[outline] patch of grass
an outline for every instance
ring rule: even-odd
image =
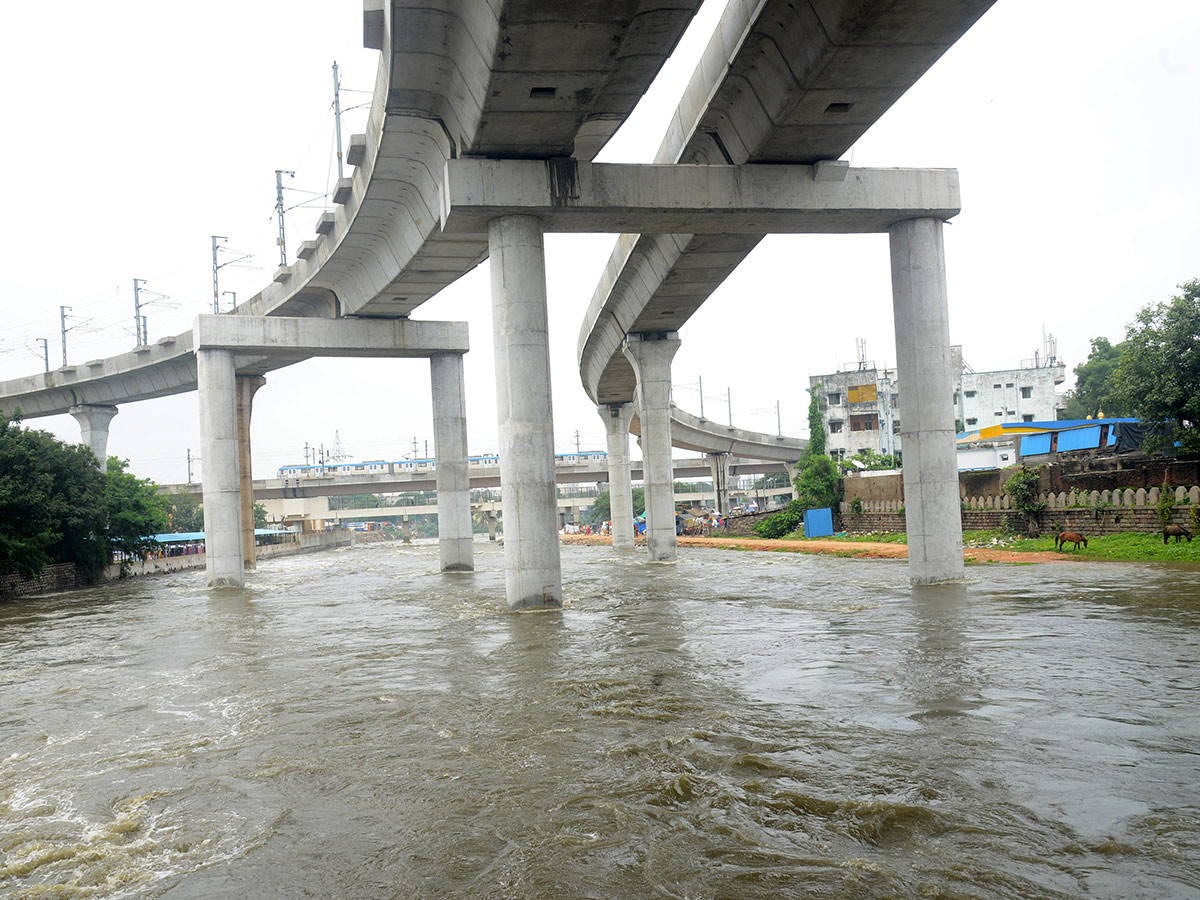
[[[1159,561],[1200,562],[1200,542],[1163,544],[1161,533],[1126,532],[1110,535],[1088,536],[1088,547],[1063,551],[1066,555],[1087,558],[1127,561]],[[975,532],[964,532],[964,545],[979,547],[993,546],[1020,552],[1054,551],[1054,535],[1045,535],[1035,539],[1005,535],[1000,532],[979,531]]]
[[[850,543],[861,542],[874,542],[904,544],[908,543],[906,533],[882,532],[871,532],[869,533],[842,533],[829,536],[814,538],[806,538],[801,534],[791,535],[788,539],[801,540],[837,541]]]

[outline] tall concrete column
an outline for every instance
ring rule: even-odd
[[[722,453],[706,453],[705,456],[709,464],[713,480],[718,512],[726,516],[730,511],[730,493],[729,478],[731,459],[731,454],[724,452]]]
[[[81,426],[81,442],[88,445],[99,463],[100,470],[105,473],[107,466],[107,445],[111,420],[118,412],[118,406],[81,404],[70,407],[68,411]]]
[[[266,383],[265,377],[254,375],[237,375],[236,379],[240,502],[242,527],[242,549],[245,570],[256,570],[256,549],[254,519],[254,507],[251,450],[251,435],[250,428],[254,393]]]
[[[681,342],[677,332],[650,334],[629,334],[621,349],[633,366],[637,379],[637,391],[642,437],[648,550],[651,561],[676,559],[676,542],[670,414],[671,388],[671,361]]]
[[[503,514],[507,601],[511,609],[560,607],[562,598],[560,552],[558,535],[544,253],[541,222],[534,216],[501,216],[489,222],[489,244]]]
[[[631,550],[635,546],[633,506],[631,488],[631,469],[629,447],[629,430],[634,410],[634,403],[600,405],[596,409],[605,423],[610,492],[610,511],[612,523],[612,547],[619,550]]]
[[[434,355],[430,358],[439,544],[442,571],[473,571],[473,534],[470,503],[463,359],[461,354]]]
[[[242,543],[242,516],[238,438],[237,393],[233,350],[224,349],[202,349],[196,351],[203,469],[202,491],[203,495],[207,580],[210,586],[242,586],[244,582]]]
[[[964,571],[956,454],[953,391],[942,224],[939,219],[925,218],[900,222],[889,229],[898,374],[904,380],[899,401],[904,460],[903,471],[908,539],[910,578],[915,585],[963,578]]]

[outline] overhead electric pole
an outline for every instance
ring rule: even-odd
[[[343,178],[343,157],[340,115],[340,83],[337,64],[335,60],[333,64],[334,99],[333,104],[335,119],[336,145],[338,173],[338,179]]]
[[[282,179],[283,174],[294,178],[294,171],[284,170],[275,170],[277,194],[276,210],[278,221],[279,236],[277,240],[280,250],[280,266],[287,266],[284,214],[284,207]]]
[[[212,262],[213,305],[213,313],[217,315],[220,311],[219,306],[219,286],[218,273],[220,267],[218,263],[218,241],[227,241],[225,236],[211,235]]]
[[[232,291],[223,291],[221,295],[228,295],[232,297],[231,304],[231,311],[236,308],[236,292]]]
[[[66,306],[60,306],[60,322],[62,349],[62,364],[64,368],[68,365],[67,356],[67,341],[66,336],[67,332],[66,319],[67,318],[66,311],[74,307]]]
[[[48,339],[44,338],[37,338],[34,340],[40,341],[43,346],[43,355],[45,368],[45,372],[49,372],[48,353]]]
[[[145,343],[143,335],[143,325],[144,319],[141,313],[140,298],[141,285],[146,280],[135,278],[133,280],[133,287],[135,314],[135,346],[141,346]]]

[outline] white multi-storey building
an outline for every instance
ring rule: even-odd
[[[1023,360],[1018,368],[978,373],[963,361],[961,345],[952,347],[952,368],[955,374],[953,396],[946,399],[952,405],[958,431],[979,429],[1008,422],[1055,421],[1065,401],[1055,388],[1065,381],[1065,364],[1056,357],[1054,337],[1047,337],[1044,354],[1036,354],[1032,360]],[[879,369],[864,359],[861,350],[856,368],[810,377],[810,390],[817,391],[827,434],[827,453],[834,458],[850,458],[861,450],[870,449],[885,455],[901,452],[899,404],[902,374],[893,369]]]

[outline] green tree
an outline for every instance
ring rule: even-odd
[[[852,459],[863,465],[855,465],[849,460],[837,462],[839,474],[862,470],[886,470],[899,468],[899,463],[896,456],[889,454],[882,454],[871,448],[863,448],[858,451]]]
[[[1168,302],[1148,306],[1139,311],[1133,324],[1128,327],[1125,348],[1116,372],[1117,396],[1126,409],[1146,422],[1170,422],[1176,427],[1176,437],[1185,452],[1200,453],[1200,280],[1194,279],[1178,286],[1183,291]],[[1146,449],[1154,451],[1154,442],[1147,441]]]
[[[810,400],[808,412],[808,420],[810,437],[808,450],[809,454],[822,455],[826,454],[826,439],[824,418],[820,410],[819,397],[822,384],[816,384],[810,390]]]
[[[166,530],[168,523],[167,500],[158,494],[156,485],[148,479],[139,479],[127,471],[128,461],[109,456],[105,475],[106,483],[105,507],[108,539],[111,547],[130,556],[140,556],[158,546],[153,536]]]
[[[837,503],[839,495],[837,486],[838,475],[834,462],[827,456],[810,454],[796,478],[797,501],[803,509],[833,508]]]
[[[261,528],[267,528],[268,524],[267,511],[265,505],[260,502],[255,502],[253,507],[254,513],[254,526],[256,529]]]
[[[168,518],[167,530],[173,533],[198,532],[203,531],[203,508],[199,500],[194,494],[188,493],[166,495],[166,510]]]
[[[88,577],[94,576],[109,561],[105,522],[105,478],[90,450],[81,444],[66,445],[45,431],[22,428],[18,417],[11,420],[0,414],[0,515],[0,572],[17,572],[27,577],[37,576],[48,563],[75,562]]]
[[[1112,344],[1106,337],[1096,337],[1091,340],[1091,348],[1087,360],[1074,368],[1076,380],[1075,388],[1067,394],[1066,405],[1060,415],[1065,419],[1082,419],[1098,416],[1102,410],[1106,416],[1124,416],[1129,412],[1117,393],[1117,370],[1125,348],[1125,343]]]
[[[1003,489],[1011,497],[1011,508],[1024,515],[1028,534],[1032,537],[1037,536],[1036,521],[1047,504],[1038,500],[1039,486],[1039,478],[1036,470],[1030,470],[1023,466],[1014,472],[1004,484]]]
[[[611,520],[611,497],[609,491],[598,493],[593,504],[583,515],[584,523],[595,524]],[[642,515],[645,510],[645,493],[643,488],[634,488],[632,491],[633,513],[635,517]]]

